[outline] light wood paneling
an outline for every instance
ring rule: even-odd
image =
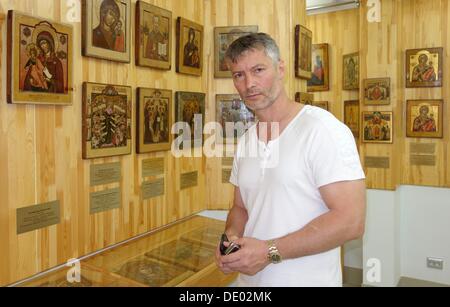
[[[315,93],[315,100],[327,100],[331,102],[330,110],[335,114],[337,118],[342,119],[342,101],[359,97],[362,103],[364,93],[362,86],[359,92],[350,93],[342,90],[342,54],[360,50],[360,70],[361,84],[365,78],[391,77],[391,106],[364,106],[361,102],[361,111],[385,110],[394,112],[394,144],[359,144],[362,162],[366,156],[390,157],[390,169],[365,168],[368,188],[393,190],[401,184],[450,187],[450,171],[448,166],[450,129],[447,121],[449,110],[449,81],[445,74],[450,70],[449,56],[450,44],[448,29],[449,23],[450,4],[445,0],[412,0],[408,1],[396,0],[382,0],[381,23],[368,23],[367,18],[367,1],[363,0],[359,9],[313,16],[308,17],[308,24],[313,33],[313,42],[318,43],[330,43],[330,65],[331,91]],[[410,49],[444,47],[444,83],[442,88],[405,88],[405,50]],[[444,138],[440,139],[406,138],[406,101],[412,99],[444,99]],[[428,144],[436,144],[436,166],[411,166],[410,161],[410,147],[411,143]]]
[[[358,10],[354,10],[342,11],[326,14],[313,15],[307,17],[307,23],[309,28],[313,33],[313,43],[316,44],[328,43],[329,45],[330,91],[318,92],[313,92],[315,101],[329,101],[329,111],[335,115],[338,119],[343,120],[344,112],[344,101],[358,99],[358,91],[343,91],[343,55],[353,53],[359,51],[359,15]]]
[[[306,82],[293,78],[293,30],[296,23],[305,23],[305,0],[227,0],[148,0],[148,2],[173,12],[173,35],[175,31],[176,17],[181,16],[205,26],[205,62],[203,75],[199,77],[177,74],[174,66],[169,72],[134,66],[134,52],[129,65],[81,56],[81,23],[74,23],[74,104],[66,107],[22,105],[7,105],[5,93],[6,60],[6,24],[4,15],[8,9],[16,9],[40,17],[50,17],[56,21],[64,22],[68,9],[64,0],[36,0],[18,1],[0,0],[1,52],[1,70],[0,137],[0,251],[0,285],[12,283],[49,268],[64,263],[69,259],[79,257],[208,208],[229,208],[232,198],[232,186],[221,184],[220,162],[203,158],[185,158],[175,159],[170,152],[138,155],[133,147],[132,155],[84,161],[81,157],[81,88],[83,81],[129,85],[133,87],[133,107],[136,102],[136,87],[143,87],[170,89],[174,91],[194,91],[207,93],[206,120],[215,120],[215,94],[235,92],[231,80],[213,78],[213,27],[240,24],[259,24],[261,30],[273,35],[279,42],[288,68],[288,77],[285,84],[292,97],[295,91],[306,90]],[[16,209],[57,199],[61,202],[61,224],[21,235],[16,234]],[[166,196],[142,202],[140,194],[142,160],[152,157],[164,157],[166,168]],[[89,215],[89,192],[120,187],[122,194],[122,208],[93,215]],[[90,164],[120,162],[122,171],[121,183],[90,188]],[[199,171],[199,187],[180,191],[179,174],[191,171]],[[135,112],[133,112],[133,138],[135,143]],[[135,12],[133,0],[132,15],[133,21]],[[175,51],[171,61],[175,64]],[[176,47],[174,34],[173,51]]]
[[[129,85],[133,87],[133,107],[136,103],[136,87],[157,87],[181,91],[193,91],[206,92],[206,76],[194,77],[175,73],[175,67],[170,71],[162,71],[134,66],[134,57],[129,65],[81,56],[81,23],[74,23],[74,104],[67,107],[6,105],[5,86],[2,82],[2,102],[0,106],[0,137],[2,161],[0,165],[1,180],[0,211],[1,222],[0,247],[0,285],[8,284],[67,261],[71,258],[84,255],[200,211],[205,208],[205,158],[184,158],[176,159],[169,153],[136,155],[134,147],[131,155],[86,161],[81,159],[81,86],[83,81]],[[56,226],[16,236],[16,208],[59,199],[61,203],[61,223]],[[166,195],[149,201],[141,201],[140,194],[142,160],[152,157],[164,157],[166,162]],[[1,0],[2,14],[9,9],[16,9],[42,17],[49,16],[56,21],[65,22],[67,10],[65,1],[12,1]],[[122,207],[113,211],[89,215],[89,193],[119,186],[122,193]],[[120,161],[122,172],[121,184],[89,187],[89,165]],[[199,23],[204,24],[203,0],[179,1],[148,1],[171,11],[174,17],[183,16]],[[199,174],[199,187],[179,191],[179,173],[198,170]],[[5,57],[6,53],[6,20],[2,16],[2,81],[6,75]],[[135,112],[133,112],[133,138],[135,138]],[[131,14],[134,20],[134,0]],[[172,24],[175,28],[175,17]]]

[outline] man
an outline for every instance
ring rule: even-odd
[[[346,242],[361,237],[364,231],[365,217],[365,188],[364,177],[354,139],[350,130],[330,113],[319,108],[298,104],[289,99],[283,86],[285,67],[276,44],[267,34],[259,33],[240,38],[229,47],[226,57],[236,88],[248,107],[256,112],[259,123],[248,130],[239,142],[230,181],[235,187],[234,204],[228,216],[225,232],[230,240],[240,245],[240,250],[225,256],[221,256],[219,247],[216,252],[216,260],[219,267],[224,273],[239,272],[238,286],[342,286],[339,246]],[[262,154],[256,157],[245,154],[255,146]],[[271,155],[276,153],[278,148],[278,159],[272,159]],[[280,134],[275,133],[278,125]]]

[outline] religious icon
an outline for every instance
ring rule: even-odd
[[[130,62],[131,12],[131,0],[83,0],[83,11],[82,47],[83,55],[116,61],[123,62]]]
[[[231,27],[217,27],[214,29],[215,49],[215,77],[220,78],[224,77],[227,78],[231,78],[232,76],[224,60],[226,51],[231,44],[236,40],[241,37],[249,34],[258,32],[258,26],[235,26]]]
[[[363,143],[393,143],[393,112],[377,111],[370,112],[362,112],[362,126]]]
[[[314,94],[301,92],[297,92],[295,95],[295,101],[302,104],[307,105],[313,105],[314,101]]]
[[[352,54],[344,55],[343,60],[343,90],[359,90],[359,53],[354,53]]]
[[[315,101],[314,103],[313,101],[313,106],[315,106],[323,109],[327,111],[329,110],[328,101]]]
[[[406,51],[406,88],[425,87],[442,87],[442,81],[443,75],[442,71],[443,67],[443,48],[426,48],[422,49],[414,49]]]
[[[220,136],[224,138],[234,138],[235,142],[241,136],[252,126],[256,123],[256,117],[253,111],[247,108],[244,102],[239,95],[216,95],[216,121],[220,123],[225,134]]]
[[[177,20],[177,60],[176,64],[177,72],[182,73],[196,75],[200,76],[202,72],[203,60],[203,26],[180,17]]]
[[[443,100],[407,100],[407,137],[433,138],[443,138]]]
[[[312,47],[312,66],[313,66],[311,79],[307,81],[308,88],[308,92],[329,91],[329,67],[328,48],[328,44],[313,44]]]
[[[136,32],[135,41],[136,65],[156,68],[160,69],[171,70],[172,25],[172,14],[171,12],[147,3],[143,1],[137,1],[136,6]]]
[[[185,142],[190,140],[193,146],[200,146],[203,139],[203,131],[205,120],[205,94],[201,93],[185,92],[176,92],[176,104],[175,108],[176,112],[176,122],[185,123],[188,131],[183,131],[184,138],[183,139]]]
[[[64,105],[71,104],[73,87],[72,74],[73,50],[72,40],[73,30],[72,26],[56,23],[22,14],[15,11],[8,11],[7,58],[7,103],[51,104]]]
[[[344,123],[349,127],[353,134],[355,138],[359,138],[360,120],[359,122],[360,114],[360,105],[358,100],[354,100],[350,101],[344,101]]]
[[[368,79],[364,80],[365,95],[364,104],[367,105],[386,105],[390,104],[390,78],[377,78],[375,79]]]
[[[125,86],[110,85],[84,82],[83,87],[83,159],[95,158],[131,154],[131,103],[132,99],[131,92],[131,87]]]
[[[311,60],[312,48],[312,31],[298,24],[295,29],[295,71],[296,77],[309,80],[311,78],[312,64]]]
[[[171,130],[173,123],[172,114],[173,110],[172,103],[172,91],[156,89],[138,88],[137,124],[137,136],[138,140],[137,145],[137,153],[143,153],[170,150],[172,137]]]

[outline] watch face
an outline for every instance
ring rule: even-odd
[[[281,256],[277,254],[273,254],[272,253],[271,258],[272,263],[277,263],[281,262]]]

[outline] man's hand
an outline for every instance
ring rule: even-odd
[[[216,251],[216,263],[223,273],[228,274],[235,272],[239,272],[248,275],[252,276],[264,269],[269,263],[267,258],[268,250],[268,244],[264,241],[251,238],[244,238],[236,239],[232,237],[230,240],[241,246],[240,250],[234,253],[225,256],[221,256],[219,248]],[[226,242],[225,246],[229,246]]]

